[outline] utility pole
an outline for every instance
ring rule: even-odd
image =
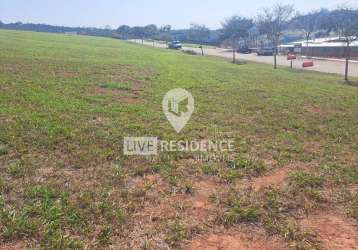
[[[235,39],[233,36],[232,40],[232,44],[233,54],[233,62],[235,65],[236,61],[236,53],[235,46],[236,48],[235,43]]]
[[[348,81],[349,64],[350,56],[350,43],[349,39],[347,39],[346,56],[346,60],[345,75],[345,81]]]

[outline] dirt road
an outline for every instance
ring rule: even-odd
[[[345,62],[341,61],[314,60],[314,67],[306,68],[302,68],[302,63],[307,60],[303,58],[299,58],[293,61],[293,67],[298,69],[302,69],[322,72],[327,73],[332,73],[337,74],[344,75],[345,67]],[[273,64],[273,56],[258,56],[255,54],[236,54],[237,60],[243,60],[261,63],[269,64]],[[232,58],[232,52],[221,48],[204,48],[205,55],[213,56],[217,56],[227,58]],[[354,77],[358,77],[358,62],[351,62],[349,66],[349,75]],[[278,65],[290,67],[290,63],[285,56],[278,56],[277,61]],[[201,50],[198,48],[184,47],[183,50],[192,50],[200,54],[201,54]],[[166,44],[154,43],[155,47],[166,48]],[[153,43],[144,41],[144,44],[147,45],[153,46]]]

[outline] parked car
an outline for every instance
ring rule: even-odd
[[[180,41],[173,41],[169,43],[168,46],[169,49],[181,49],[182,47],[182,45]]]
[[[253,52],[252,51],[250,48],[246,47],[242,47],[242,48],[237,49],[237,53],[245,54],[249,54]]]
[[[263,48],[259,48],[257,52],[257,55],[260,56],[272,56],[274,53],[274,48],[269,47],[265,47]]]

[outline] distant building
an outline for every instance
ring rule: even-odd
[[[306,41],[300,41],[289,44],[278,46],[281,53],[295,52],[304,55],[315,57],[325,57],[344,58],[346,54],[346,43],[342,41],[339,37],[330,37],[326,38],[321,38],[312,40]],[[356,41],[351,43],[351,58],[358,58],[358,41]]]

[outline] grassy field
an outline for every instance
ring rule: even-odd
[[[99,248],[128,249],[205,249],[209,247],[225,249],[291,249],[353,249],[357,246],[358,196],[358,88],[343,84],[341,76],[290,70],[283,68],[273,71],[271,65],[253,64],[233,65],[223,59],[197,56],[103,38],[8,31],[0,31],[0,248],[87,249]],[[216,162],[197,161],[194,154],[170,153],[151,158],[123,156],[123,136],[157,136],[162,139],[206,140],[219,136],[235,139],[236,150],[229,155],[231,160]],[[167,121],[162,111],[161,102],[166,92],[177,87],[185,88],[193,94],[196,104],[195,113],[181,134],[177,134]]]

